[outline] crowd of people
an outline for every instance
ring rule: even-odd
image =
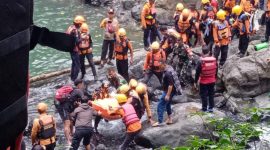
[[[196,9],[196,4],[186,5],[179,2],[173,15],[174,21],[174,27],[158,26],[157,13],[155,6],[155,0],[148,0],[142,9],[141,16],[141,23],[144,34],[143,40],[146,53],[145,61],[143,66],[144,78],[138,81],[128,75],[128,66],[133,64],[133,60],[134,54],[132,45],[126,34],[126,30],[120,26],[116,18],[114,17],[115,13],[113,9],[109,9],[107,15],[109,16],[101,21],[100,27],[104,29],[104,38],[102,47],[101,58],[99,69],[104,68],[105,64],[112,66],[107,71],[107,80],[102,82],[101,87],[88,94],[84,85],[83,79],[86,74],[85,63],[85,57],[86,57],[92,70],[95,82],[99,78],[93,60],[93,44],[89,28],[83,16],[75,16],[73,24],[68,29],[66,33],[76,37],[76,45],[71,55],[72,62],[71,79],[74,83],[74,86],[65,85],[56,91],[55,104],[57,110],[64,124],[64,132],[68,146],[71,145],[71,149],[78,149],[82,138],[85,148],[90,150],[90,139],[93,134],[99,134],[98,129],[98,124],[102,119],[108,121],[101,111],[97,110],[92,107],[94,101],[110,98],[118,100],[119,106],[115,108],[109,107],[107,110],[113,113],[116,119],[122,119],[126,127],[126,135],[124,140],[119,149],[123,150],[127,149],[129,145],[140,132],[142,128],[141,119],[145,112],[149,123],[154,127],[160,126],[164,124],[163,114],[166,109],[167,117],[165,123],[169,125],[173,123],[171,103],[173,96],[182,94],[183,76],[192,78],[190,72],[184,71],[192,62],[195,55],[199,55],[200,59],[196,64],[196,72],[192,84],[195,88],[199,89],[202,102],[202,111],[212,113],[214,106],[214,89],[217,77],[217,70],[222,68],[226,61],[230,43],[235,36],[239,38],[239,58],[244,57],[249,43],[249,37],[257,32],[254,28],[254,15],[257,9],[263,8],[262,2],[254,0],[223,0],[221,7],[216,0],[202,0],[201,10]],[[47,105],[44,103],[39,103],[37,109],[40,116],[34,120],[31,137],[34,147],[42,146],[49,150],[54,149],[56,142],[56,126],[54,117],[47,115]],[[159,99],[157,107],[157,121],[152,117],[152,113],[150,107],[147,85],[150,79],[154,75],[157,77],[162,87],[162,94]],[[268,41],[270,33],[270,1],[268,1],[268,8],[262,16],[262,24],[266,24],[266,33],[263,42]],[[192,53],[192,48],[201,46],[201,54]],[[115,70],[113,60],[116,59],[116,65],[117,71]],[[116,89],[116,92],[111,92],[110,88]],[[82,75],[78,77],[80,70]],[[91,121],[94,120],[94,128]]]

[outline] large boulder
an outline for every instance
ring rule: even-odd
[[[215,110],[214,114],[208,114],[202,117],[193,114],[200,110],[202,104],[191,102],[190,103],[186,103],[173,105],[173,120],[174,124],[170,125],[165,125],[158,127],[147,127],[143,130],[141,136],[140,134],[138,143],[139,145],[141,141],[144,145],[150,145],[154,147],[158,147],[166,145],[174,147],[184,145],[186,141],[190,138],[191,135],[196,135],[202,137],[207,137],[209,136],[209,132],[205,129],[203,120],[205,120],[210,117],[215,117],[220,118],[225,116],[225,114],[217,110]],[[148,142],[147,144],[144,142]]]
[[[225,85],[227,91],[228,91],[229,95],[236,97],[252,97],[257,96],[268,91],[270,88],[270,76],[269,65],[266,60],[270,57],[270,53],[266,49],[254,53],[250,55],[243,58],[241,58],[234,56],[229,59],[225,64],[223,69],[221,78]]]

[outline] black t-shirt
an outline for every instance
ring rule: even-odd
[[[164,71],[163,76],[163,80],[162,78],[163,84],[163,89],[166,93],[168,91],[168,87],[172,85],[173,86],[174,86],[174,82],[173,77],[171,73],[167,71]],[[176,92],[175,91],[175,88],[173,87],[172,93]]]
[[[208,24],[209,29],[209,33],[207,37],[207,35],[204,36],[204,40],[206,43],[210,43],[208,42],[213,41],[213,24],[212,23],[206,23],[201,22],[199,25],[199,29],[204,35],[207,25]]]

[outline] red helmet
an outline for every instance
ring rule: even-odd
[[[217,0],[211,0],[211,6],[216,7],[214,8],[218,8],[218,4],[219,5]]]

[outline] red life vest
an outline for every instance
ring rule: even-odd
[[[124,111],[125,114],[124,115],[123,119],[122,119],[125,125],[127,126],[133,123],[140,121],[140,119],[138,117],[134,108],[131,104],[126,103],[126,105],[125,103],[122,107]]]
[[[217,65],[216,58],[212,57],[204,57],[202,58],[201,59],[201,67],[200,82],[202,84],[207,84],[216,82],[216,73]]]

